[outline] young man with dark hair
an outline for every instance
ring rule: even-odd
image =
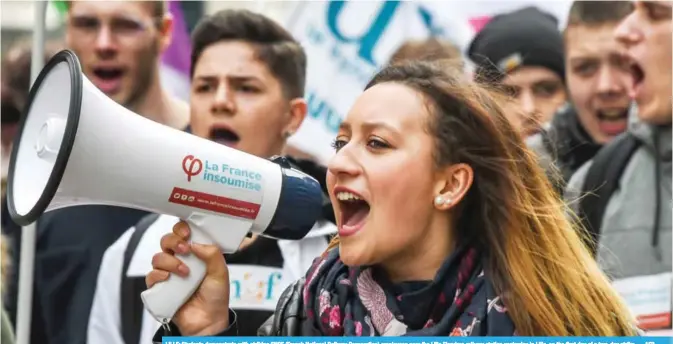
[[[594,240],[590,244],[601,267],[610,278],[614,279],[614,284],[638,318],[640,327],[645,330],[671,329],[672,260],[671,213],[671,155],[672,85],[671,81],[672,63],[672,1],[635,1],[633,10],[615,27],[616,38],[623,46],[631,75],[628,93],[637,105],[630,115],[628,130],[608,143],[587,163],[572,176],[565,194]],[[577,201],[578,191],[582,197]]]
[[[162,2],[152,1],[69,1],[65,26],[65,45],[77,54],[86,77],[107,96],[135,113],[160,123],[182,130],[188,125],[188,106],[172,96],[161,86],[159,73],[161,52],[169,45],[171,39],[172,19]],[[86,341],[87,321],[93,300],[96,278],[104,251],[127,229],[148,213],[143,211],[119,207],[93,205],[67,208],[45,213],[37,222],[33,308],[31,326],[31,343],[82,343]],[[14,269],[8,297],[8,310],[15,323],[21,231],[16,229],[12,235]],[[125,140],[122,134],[118,140]]]
[[[282,154],[288,137],[298,129],[306,115],[307,105],[303,98],[307,63],[305,52],[298,42],[281,26],[267,17],[245,10],[224,10],[203,19],[194,30],[192,37],[192,82],[190,98],[191,126],[193,134],[263,158]],[[95,299],[89,322],[89,343],[132,344],[149,342],[160,325],[148,312],[143,310],[140,294],[145,288],[144,277],[151,269],[151,257],[159,248],[160,237],[170,232],[179,219],[170,216],[149,215],[129,230],[105,252],[98,279]],[[323,252],[328,243],[328,235],[336,232],[333,215],[326,193],[326,170],[309,162],[291,161],[299,168],[314,176],[323,186],[325,193],[325,218],[318,222],[308,237],[300,241],[279,241],[256,235],[243,241],[237,252],[226,255],[233,287],[230,302],[243,325],[240,335],[255,336],[258,328],[273,312],[280,293],[287,284],[305,273],[314,258]]]
[[[570,101],[558,111],[541,133],[529,138],[528,143],[538,154],[542,163],[549,171],[549,175],[562,191],[566,182],[577,169],[594,156],[601,146],[626,130],[630,101],[627,93],[630,80],[629,67],[622,55],[622,50],[613,35],[614,30],[618,24],[632,9],[632,3],[623,1],[575,1],[570,8],[566,28],[563,35],[565,50],[565,77]]]
[[[252,12],[244,11],[224,11],[205,19],[199,23],[192,37],[192,79],[193,83],[191,109],[192,116],[191,123],[192,133],[201,137],[209,137],[233,147],[258,156],[268,157],[282,153],[285,142],[298,128],[306,113],[306,104],[303,98],[304,94],[306,66],[306,56],[303,49],[284,28],[266,17]],[[223,102],[216,110],[226,116],[233,111],[245,109],[229,108],[233,103],[226,100],[237,94],[244,95],[246,101],[238,106],[258,106],[267,105],[268,109],[250,108],[256,112],[234,119],[244,125],[238,128],[219,127],[217,118],[210,116],[208,109],[194,109],[201,106],[197,101],[205,97],[212,97],[212,92],[228,90],[215,88],[224,76],[195,74],[196,66],[205,53],[215,54],[225,60],[233,56],[240,57],[231,61],[240,63],[230,68],[239,68],[247,72],[226,72],[232,90],[220,95]],[[276,90],[272,87],[278,87],[279,94],[274,95],[275,103],[254,103],[250,101],[260,98],[262,94]],[[253,66],[257,69],[265,69],[274,80],[257,80],[248,69],[252,70]],[[243,57],[254,59],[255,63],[243,64]],[[282,130],[267,130],[278,127],[284,122]],[[261,85],[262,81],[269,81],[271,85]],[[269,135],[258,135],[261,131]],[[270,115],[279,112],[278,116]]]

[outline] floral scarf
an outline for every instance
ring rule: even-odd
[[[304,305],[307,317],[303,325],[326,336],[514,336],[516,330],[499,297],[484,274],[476,249],[460,249],[453,253],[439,269],[434,280],[422,286],[419,290],[395,292],[395,285],[388,281],[382,272],[372,267],[349,268],[341,262],[338,249],[334,249],[324,256],[317,259],[308,271],[303,296]]]

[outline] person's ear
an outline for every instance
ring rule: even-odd
[[[296,98],[290,101],[289,111],[289,118],[283,132],[286,139],[293,135],[298,130],[306,116],[307,112],[307,104],[304,98]]]
[[[461,163],[449,166],[439,171],[436,180],[437,180],[434,191],[434,197],[432,201],[436,209],[443,211],[450,209],[462,201],[472,185],[473,181],[473,169],[467,164]]]
[[[166,12],[166,14],[161,19],[158,27],[159,35],[160,53],[163,53],[170,45],[172,41],[174,24],[174,20],[172,15],[170,12]]]

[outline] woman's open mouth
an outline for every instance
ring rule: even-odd
[[[358,232],[362,228],[365,223],[370,211],[370,207],[367,201],[366,201],[360,196],[348,191],[336,191],[335,194],[339,202],[339,209],[341,210],[340,225],[338,229],[339,236],[343,237],[352,235]]]

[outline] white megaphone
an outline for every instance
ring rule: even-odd
[[[132,112],[105,96],[82,73],[79,61],[73,52],[65,50],[55,55],[41,71],[30,91],[29,99],[11,155],[7,188],[9,213],[15,222],[25,226],[37,220],[44,212],[71,206],[95,204],[127,207],[176,216],[188,222],[192,230],[190,240],[204,244],[217,244],[225,253],[234,252],[249,232],[280,239],[299,240],[307,234],[321,215],[322,193],[319,182],[309,176],[291,168],[284,158],[262,159],[157,123]],[[186,279],[175,275],[142,293],[142,299],[149,312],[160,322],[168,322],[195,291],[205,275],[205,263],[191,254],[181,258],[191,271]]]

